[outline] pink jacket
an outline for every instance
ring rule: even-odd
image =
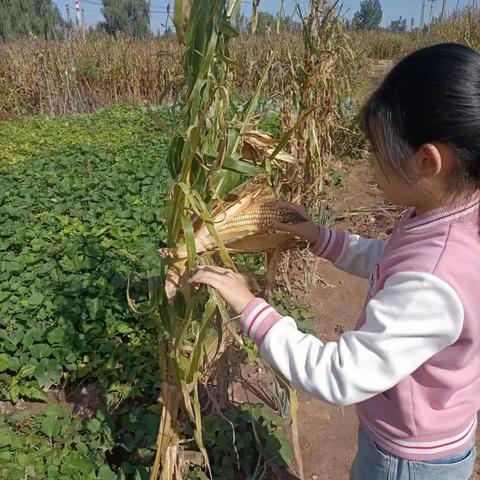
[[[389,241],[363,239],[356,235],[323,229],[312,251],[350,273],[371,279],[365,305],[354,331],[345,333],[338,342],[322,343],[318,338],[299,332],[292,318],[282,316],[262,299],[252,301],[242,315],[243,328],[259,345],[262,356],[295,385],[330,403],[337,404],[356,404],[360,421],[379,445],[400,457],[413,460],[430,460],[456,454],[472,446],[475,438],[476,420],[480,402],[480,232],[479,197],[475,196],[470,201],[456,204],[416,217],[412,209],[398,222]]]

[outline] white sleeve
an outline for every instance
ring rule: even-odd
[[[402,272],[394,275],[387,280],[384,287],[366,306],[366,322],[361,330],[344,333],[338,342],[322,343],[317,337],[300,333],[293,318],[282,317],[269,306],[262,308],[259,298],[256,306],[248,311],[242,321],[260,347],[262,357],[287,378],[295,387],[299,387],[325,401],[333,404],[346,405],[361,402],[391,388],[411,374],[431,357],[457,340],[462,330],[464,313],[462,303],[453,288],[442,280],[430,274],[411,272]]]
[[[340,269],[348,273],[364,278],[368,279],[375,265],[382,257],[387,244],[387,240],[375,239],[369,239],[353,234],[345,232],[325,229],[321,228],[318,240],[310,249],[313,253],[332,262]]]
[[[345,239],[344,247],[340,256],[335,263],[335,266],[348,273],[364,278],[368,278],[373,270],[375,264],[379,262],[382,257],[387,244],[387,240],[375,239],[368,239],[352,234],[348,234]]]

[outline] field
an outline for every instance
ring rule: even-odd
[[[312,36],[325,50],[310,50],[299,35],[237,38],[232,45],[232,60],[222,51],[216,53],[222,68],[204,66],[211,89],[204,88],[204,97],[182,97],[191,72],[180,61],[184,48],[172,38],[136,40],[95,35],[52,44],[30,39],[1,45],[0,86],[4,94],[0,102],[0,304],[0,480],[156,479],[155,466],[164,443],[165,414],[174,411],[164,385],[178,387],[178,421],[172,421],[168,448],[174,448],[185,479],[208,479],[207,457],[214,480],[300,479],[299,446],[303,455],[304,479],[336,480],[346,478],[355,449],[357,421],[352,410],[328,406],[299,392],[298,401],[292,391],[261,362],[253,342],[238,339],[230,328],[226,310],[212,292],[191,294],[167,307],[163,295],[165,264],[156,253],[181,239],[188,246],[188,269],[194,261],[213,261],[192,251],[193,214],[207,223],[211,211],[215,155],[237,134],[247,140],[251,120],[275,148],[283,136],[283,147],[303,160],[306,170],[269,164],[271,157],[252,148],[250,163],[228,159],[217,170],[227,170],[236,187],[253,175],[277,178],[276,188],[286,196],[294,191],[315,210],[317,220],[369,236],[388,236],[397,212],[383,201],[367,167],[365,142],[359,131],[358,112],[363,99],[397,59],[420,46],[451,39],[479,47],[478,11],[468,11],[432,28],[430,32],[396,35],[386,32],[346,33],[334,17]],[[333,339],[353,325],[364,298],[365,282],[346,276],[299,248],[279,259],[271,279],[272,251],[232,255],[238,270],[259,282],[275,285],[269,299],[279,310],[293,314],[303,331],[314,332],[322,339]],[[197,171],[185,171],[188,147],[176,154],[177,139],[203,155]],[[294,176],[317,175],[321,182],[308,192]],[[181,220],[171,213],[179,198],[184,202]],[[203,212],[191,193],[196,187],[207,207]],[[229,262],[220,247],[215,262]],[[290,191],[284,184],[279,178],[291,178]],[[232,32],[223,27],[225,44]],[[319,82],[314,86],[304,80],[310,76]],[[183,328],[166,328],[174,320]],[[207,361],[215,348],[215,362]],[[170,345],[181,345],[172,353]]]

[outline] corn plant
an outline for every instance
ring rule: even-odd
[[[307,204],[314,215],[319,215],[321,210],[321,198],[327,169],[331,163],[331,156],[335,130],[340,122],[339,117],[340,99],[349,91],[349,82],[353,74],[356,63],[354,54],[337,8],[337,1],[333,5],[327,0],[311,0],[310,11],[304,15],[299,5],[295,7],[303,25],[303,58],[294,55],[293,51],[289,52],[291,79],[287,84],[282,114],[283,129],[293,132],[290,147],[299,161],[286,170],[286,176],[290,181],[281,180],[281,189],[286,196],[293,200]]]
[[[205,291],[192,289],[185,281],[197,264],[213,263],[212,255],[218,255],[220,264],[236,270],[230,252],[255,252],[271,249],[273,244],[286,241],[286,235],[269,232],[271,221],[280,216],[288,222],[287,212],[269,212],[261,205],[271,197],[271,190],[265,182],[264,171],[275,169],[275,162],[281,159],[291,161],[291,157],[267,142],[264,148],[272,153],[267,163],[252,162],[252,141],[258,147],[267,140],[260,134],[249,131],[252,116],[268,71],[264,73],[251,99],[231,116],[232,106],[229,80],[232,63],[229,52],[229,43],[236,33],[230,22],[240,5],[240,0],[186,1],[176,0],[174,22],[179,40],[185,44],[183,66],[185,83],[180,118],[179,133],[172,138],[166,160],[171,173],[176,180],[172,193],[167,220],[167,247],[159,252],[165,275],[150,281],[150,308],[138,314],[151,314],[157,319],[159,365],[162,383],[160,398],[162,413],[157,443],[157,451],[151,479],[179,479],[189,463],[199,458],[181,444],[181,423],[186,417],[194,426],[196,447],[200,451],[204,468],[209,473],[209,460],[202,438],[201,408],[199,394],[201,378],[230,337],[242,346],[242,340],[233,327],[227,309],[215,290],[209,288]],[[246,177],[256,177],[256,182],[240,185]],[[216,322],[216,334],[212,334],[211,325]],[[134,301],[129,299],[131,307],[137,309]]]
[[[297,161],[286,166],[274,180],[277,192],[288,200],[305,205],[319,222],[326,217],[323,206],[324,196],[324,188],[332,162],[335,141],[338,130],[342,128],[341,108],[344,97],[349,94],[351,82],[357,61],[338,9],[338,2],[331,4],[329,0],[311,0],[308,14],[303,14],[299,4],[296,5],[296,12],[303,25],[303,43],[302,56],[289,48],[287,53],[288,65],[288,80],[284,82],[283,100],[281,110],[281,120],[285,136],[279,147],[285,147],[293,154]],[[269,293],[282,284],[285,289],[291,290],[286,274],[289,270],[291,252],[279,252],[271,260]],[[304,262],[310,261],[299,252],[298,259]]]
[[[289,79],[285,82],[284,99],[281,115],[283,129],[286,133],[282,145],[286,145],[297,159],[296,163],[289,164],[275,179],[277,191],[289,200],[306,205],[315,218],[320,219],[324,217],[323,204],[323,191],[328,172],[332,162],[332,155],[336,130],[341,122],[340,111],[340,101],[349,91],[351,78],[356,64],[356,60],[337,8],[337,2],[332,4],[327,0],[311,0],[309,12],[305,16],[297,2],[296,11],[303,25],[303,56],[299,56],[291,48],[288,52],[289,66]],[[270,275],[271,279],[268,298],[282,283],[285,289],[290,290],[286,272],[290,271],[291,252],[278,251],[270,263]],[[280,386],[290,392],[288,384],[280,378],[276,388],[276,397],[282,399],[282,408],[285,409],[286,400]],[[310,260],[300,252],[296,252],[299,263],[303,262],[304,270],[309,271]],[[294,446],[299,451],[298,432],[294,422],[292,430]],[[296,397],[289,395],[290,407],[294,416],[296,407]],[[311,288],[311,283],[306,276],[304,286],[308,292]]]

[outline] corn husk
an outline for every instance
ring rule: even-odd
[[[276,251],[283,246],[291,248],[296,244],[295,237],[290,233],[271,230],[265,230],[265,226],[254,223],[243,225],[233,229],[222,230],[222,226],[245,213],[274,199],[274,194],[270,187],[253,185],[243,185],[232,192],[227,199],[217,203],[213,209],[212,218],[218,236],[225,246],[228,252],[236,254],[247,253],[271,252]],[[159,256],[172,258],[173,262],[167,274],[166,287],[167,296],[171,299],[182,286],[182,279],[187,267],[187,246],[183,244],[176,248],[163,248],[158,251]],[[213,255],[219,251],[216,239],[210,233],[206,225],[198,219],[194,219],[193,224],[196,250],[197,254]]]

